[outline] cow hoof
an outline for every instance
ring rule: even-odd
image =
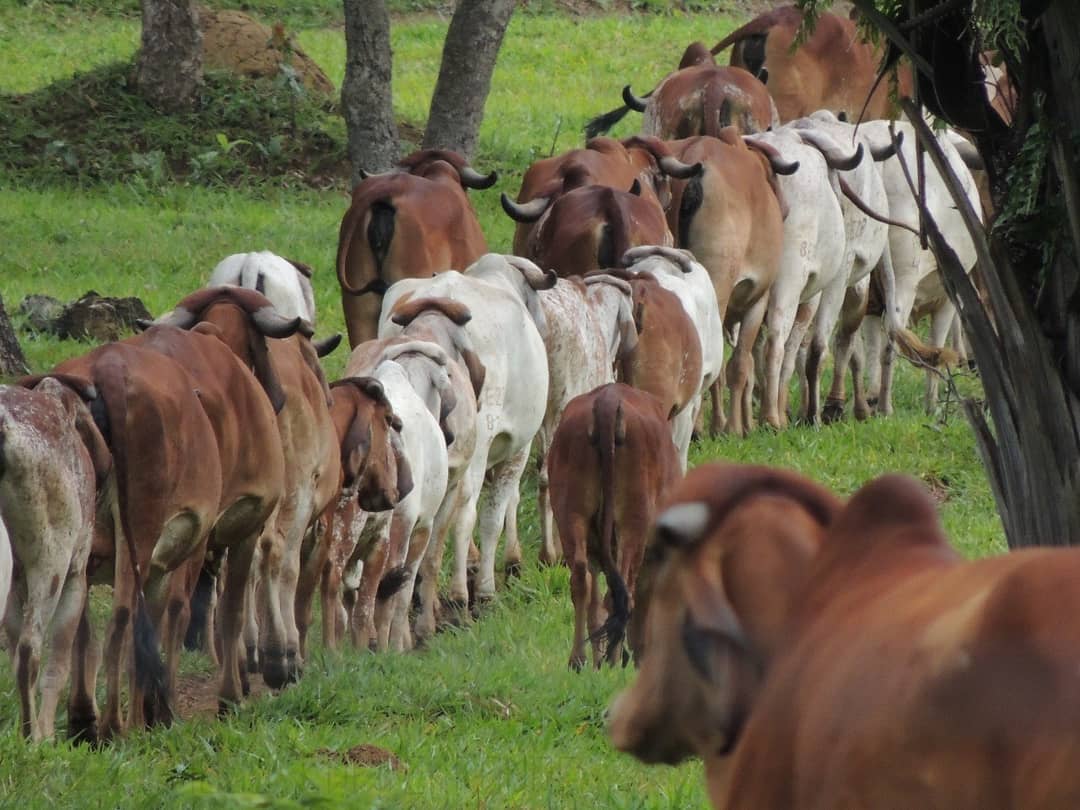
[[[92,714],[88,714],[76,712],[69,712],[67,735],[70,741],[77,744],[85,744],[95,746],[99,743],[96,717]]]
[[[822,411],[822,420],[824,424],[832,424],[843,419],[844,413],[844,402],[841,400],[828,400]]]
[[[283,689],[289,682],[288,671],[283,661],[270,662],[265,656],[263,659],[264,663],[262,671],[263,679],[267,686],[273,689]]]
[[[580,673],[584,669],[585,663],[584,657],[572,656],[568,663],[568,667],[571,671]]]
[[[247,672],[252,673],[259,671],[259,659],[256,647],[252,646],[246,648],[246,664]]]
[[[559,555],[547,552],[545,549],[541,548],[538,558],[539,565],[542,567],[553,567],[557,565],[559,561]]]
[[[520,578],[522,574],[522,564],[520,560],[518,561],[509,561],[505,563],[504,568],[505,576],[508,580],[512,578]]]
[[[217,710],[217,717],[220,719],[224,718],[236,712],[239,707],[239,704],[223,698],[219,698]]]
[[[488,612],[493,605],[495,600],[494,594],[490,595],[477,595],[470,608],[471,617],[475,620],[481,618],[484,613]]]

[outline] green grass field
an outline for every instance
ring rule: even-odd
[[[633,673],[620,670],[574,674],[566,671],[572,628],[566,571],[537,569],[536,481],[528,479],[519,522],[526,545],[526,572],[476,625],[439,635],[426,651],[406,656],[316,652],[301,683],[278,696],[254,700],[224,722],[196,718],[171,729],[136,734],[101,752],[57,744],[27,747],[17,735],[18,705],[7,657],[0,661],[0,807],[91,807],[678,808],[706,806],[700,764],[648,769],[609,748],[603,730],[603,709]],[[204,282],[215,262],[230,252],[268,248],[314,265],[320,335],[344,329],[332,266],[338,224],[348,202],[343,189],[321,191],[274,184],[148,184],[133,177],[105,184],[49,182],[17,186],[0,173],[0,291],[10,311],[28,293],[45,293],[67,300],[92,288],[105,295],[139,295],[156,314]],[[515,192],[529,160],[579,144],[584,120],[616,104],[622,84],[648,89],[693,39],[715,41],[737,22],[721,16],[682,14],[578,17],[553,14],[518,14],[506,38],[487,109],[476,166],[501,171],[497,188],[472,195],[493,250],[508,250],[512,228],[498,206],[498,190]],[[972,557],[1003,550],[1002,532],[969,429],[955,412],[947,422],[921,414],[922,375],[901,366],[894,419],[706,441],[692,448],[691,463],[728,459],[791,466],[847,494],[877,473],[899,469],[928,481],[942,499],[942,519],[957,545]],[[139,34],[135,0],[73,0],[69,4],[0,4],[0,49],[8,69],[0,73],[0,93],[29,93],[80,71],[132,57]],[[423,122],[435,79],[445,22],[433,16],[410,16],[394,24],[396,106],[401,120]],[[288,17],[305,49],[339,83],[344,59],[343,38],[331,0],[305,0]],[[362,743],[391,750],[407,765],[405,770],[344,764],[325,750],[343,752]],[[23,345],[36,371],[89,347],[22,334]],[[345,366],[341,350],[326,362],[331,379]],[[205,661],[190,655],[185,672],[205,672]],[[249,4],[257,10],[280,8],[271,1]],[[0,117],[0,142],[11,123]]]

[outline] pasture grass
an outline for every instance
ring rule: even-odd
[[[524,486],[519,523],[525,543],[526,569],[478,623],[439,635],[424,652],[404,656],[315,652],[300,683],[279,695],[254,700],[221,722],[199,717],[171,728],[137,733],[101,751],[58,744],[32,747],[18,739],[14,680],[5,656],[0,663],[0,807],[141,807],[678,808],[706,806],[699,763],[648,769],[610,749],[603,732],[603,711],[613,695],[632,678],[632,671],[567,672],[572,613],[565,569],[537,569],[536,483],[531,471]],[[143,184],[135,176],[77,186],[69,178],[20,187],[0,172],[0,290],[10,312],[28,293],[46,293],[68,301],[91,288],[105,295],[138,295],[157,314],[203,283],[213,265],[228,252],[267,248],[313,265],[320,335],[344,329],[332,265],[338,223],[348,203],[343,189],[284,188],[263,176],[254,188],[229,182]],[[476,165],[503,173],[496,189],[472,195],[492,249],[508,250],[512,228],[497,206],[498,190],[516,191],[524,167],[534,158],[577,145],[585,119],[618,103],[618,90],[626,81],[647,90],[689,40],[722,37],[733,21],[713,16],[567,17],[519,14],[512,23],[496,74]],[[791,466],[846,494],[880,471],[903,470],[924,479],[940,497],[943,522],[959,548],[972,557],[1004,550],[1001,529],[969,429],[955,411],[947,420],[921,413],[922,375],[900,363],[893,418],[706,440],[691,448],[692,464],[725,459]],[[69,4],[22,3],[0,9],[0,51],[18,58],[18,68],[0,73],[0,93],[27,93],[79,70],[131,59],[137,39],[136,0],[74,0]],[[394,24],[397,106],[401,119],[422,122],[434,82],[445,21],[413,17]],[[289,3],[304,26],[300,42],[339,83],[344,53],[340,30],[329,29],[331,0]],[[19,333],[33,370],[41,370],[90,347]],[[324,751],[344,752],[359,744],[379,745],[400,757],[408,770],[344,764]],[[182,664],[187,674],[207,673],[206,659],[189,653]],[[347,358],[341,349],[325,361],[329,378],[339,376]],[[253,8],[269,8],[277,0],[252,0]],[[977,384],[964,379],[961,390],[977,394]]]

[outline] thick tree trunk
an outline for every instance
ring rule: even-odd
[[[423,147],[451,149],[471,158],[475,149],[486,100],[500,47],[515,5],[515,0],[460,0],[451,21],[444,46],[440,72],[433,97],[423,143]]]
[[[142,36],[137,68],[137,83],[140,93],[155,106],[167,112],[188,111],[194,106],[198,87],[202,79],[202,36],[194,0],[142,0]]]
[[[11,376],[25,374],[28,370],[24,356],[5,308],[2,297],[0,297],[0,376]]]
[[[392,167],[399,158],[398,133],[392,105],[392,53],[390,43],[390,22],[384,0],[344,0],[346,47],[346,67],[341,93],[342,108],[348,131],[348,152],[353,168],[353,183],[358,183],[360,170],[381,171]]]

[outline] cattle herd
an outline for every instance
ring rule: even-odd
[[[851,368],[855,417],[889,413],[893,350],[934,363],[964,346],[933,255],[922,246],[916,189],[966,270],[975,253],[942,177],[918,158],[912,125],[891,119],[885,88],[873,90],[876,56],[847,19],[826,13],[802,47],[790,49],[801,16],[788,6],[755,19],[710,50],[696,42],[657,88],[593,122],[602,129],[635,108],[644,111],[643,133],[621,141],[605,137],[528,167],[517,199],[502,198],[517,226],[511,255],[490,254],[466,191],[494,184],[452,151],[420,150],[387,174],[363,175],[340,227],[336,267],[352,352],[342,379],[328,383],[319,361],[338,341],[315,341],[311,268],[266,252],[228,256],[200,289],[138,333],[0,389],[0,594],[26,738],[52,738],[59,695],[69,683],[68,736],[93,741],[173,718],[179,653],[194,620],[218,669],[220,708],[240,703],[255,672],[276,689],[302,676],[316,590],[321,590],[322,643],[405,651],[434,634],[440,613],[494,598],[499,537],[508,574],[523,564],[517,521],[521,479],[533,452],[539,475],[540,562],[568,565],[575,616],[570,667],[634,659],[642,671],[609,712],[614,745],[650,762],[703,756],[712,802],[728,808],[1079,807],[1077,634],[1059,620],[1075,602],[1076,555],[1048,550],[965,564],[947,545],[926,492],[897,475],[870,482],[846,503],[817,484],[781,470],[713,464],[685,472],[694,431],[786,427],[789,383],[797,370],[802,392],[798,417],[811,424],[843,417],[846,369]],[[107,701],[100,711],[94,694],[100,651],[88,609],[88,584],[111,583],[114,605],[103,637]],[[941,129],[937,139],[971,206],[980,211],[971,150],[961,135]],[[830,343],[836,363],[824,405],[818,381]],[[932,314],[929,346],[907,329],[918,314]],[[440,599],[442,559],[452,538],[450,588]],[[731,46],[731,66],[717,66],[713,55]]]

